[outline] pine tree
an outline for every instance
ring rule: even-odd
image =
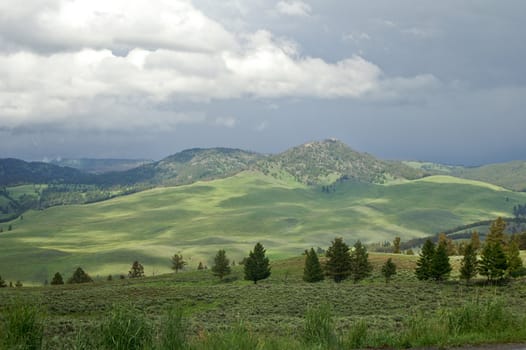
[[[15,287],[19,288],[23,286],[22,282],[19,280],[17,280],[15,284]]]
[[[0,288],[4,288],[8,286],[7,285],[5,281],[5,279],[4,281],[0,275]]]
[[[212,271],[214,275],[219,277],[221,281],[225,275],[231,274],[231,270],[229,264],[230,264],[229,260],[226,256],[225,250],[219,250],[216,255],[214,259],[214,264],[212,267]]]
[[[415,270],[416,277],[420,280],[427,280],[431,278],[432,274],[432,263],[435,252],[435,246],[433,242],[429,239],[427,239],[423,246],[417,262],[417,266]]]
[[[257,281],[265,279],[269,277],[271,273],[269,263],[269,259],[265,255],[265,250],[262,245],[258,242],[255,246],[253,251],[251,251],[245,261],[244,268],[245,280],[252,280],[256,285]]]
[[[461,262],[460,274],[460,278],[466,280],[467,283],[478,274],[478,264],[476,251],[471,242],[470,244],[466,245],[463,252],[463,258]]]
[[[438,244],[435,253],[432,259],[431,268],[431,277],[436,281],[440,281],[444,280],[448,278],[452,268],[450,264],[449,259],[447,248],[447,242],[442,242]]]
[[[507,258],[507,272],[509,276],[516,277],[520,274],[520,272],[523,268],[523,262],[520,256],[520,252],[517,240],[512,240],[508,247]]]
[[[52,279],[51,284],[52,285],[60,285],[64,284],[63,278],[61,274],[58,272],[56,272]]]
[[[143,265],[138,262],[139,261],[134,261],[128,274],[129,278],[139,278],[144,276],[144,269]]]
[[[507,240],[504,232],[506,228],[506,224],[504,220],[500,217],[498,217],[495,221],[491,223],[490,227],[489,232],[486,238],[486,243],[500,243],[504,249],[507,245]]]
[[[343,242],[343,238],[336,238],[332,243],[331,247],[329,247],[326,253],[327,260],[326,265],[326,274],[332,278],[334,282],[339,283],[347,278],[351,275],[351,257],[349,253],[349,248],[347,244]]]
[[[198,270],[204,270],[204,264],[203,266],[202,262],[199,262],[197,269]]]
[[[494,282],[495,280],[499,280],[503,278],[507,269],[507,262],[506,255],[504,251],[500,242],[490,243],[492,242],[486,242],[481,254],[481,259],[479,262],[479,273],[484,276],[486,276],[489,282]]]
[[[324,280],[324,276],[322,268],[317,254],[313,248],[311,248],[310,251],[306,251],[305,258],[304,272],[303,276],[303,280],[310,283]]]
[[[471,243],[476,254],[478,252],[481,246],[479,234],[477,231],[473,231],[471,235],[471,239],[470,243]]]
[[[450,238],[444,233],[440,233],[438,239],[438,244],[444,243],[446,247],[447,255],[450,256],[455,255],[457,252],[457,250],[451,238]]]
[[[187,263],[184,260],[182,255],[180,254],[174,254],[174,255],[171,259],[172,264],[172,268],[177,274],[178,270],[182,270]]]
[[[388,258],[388,259],[383,265],[381,269],[382,274],[385,278],[387,284],[389,282],[392,276],[396,274],[396,265],[393,261],[392,263],[392,258]]]
[[[373,268],[371,264],[368,260],[367,248],[358,240],[354,245],[351,251],[351,274],[352,278],[355,283],[365,278],[370,276]]]
[[[401,253],[400,246],[401,241],[400,237],[395,237],[395,239],[393,241],[393,253],[395,254],[399,254]]]
[[[68,279],[68,283],[71,284],[80,283],[84,283],[93,282],[93,281],[89,275],[80,267],[78,267],[70,279]]]

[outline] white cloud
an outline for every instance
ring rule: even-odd
[[[233,128],[237,123],[237,122],[236,118],[232,117],[217,117],[215,120],[214,124],[220,126],[226,127],[229,128]]]
[[[298,16],[303,17],[310,16],[312,9],[310,5],[302,1],[295,0],[293,1],[281,1],[276,4],[276,10],[280,13],[285,15],[294,16]]]
[[[147,125],[161,128],[187,122],[205,122],[203,116],[179,112],[167,112],[164,106],[183,101],[200,102],[214,99],[300,97],[327,98],[361,98],[385,90],[395,90],[413,85],[423,89],[427,80],[419,78],[386,79],[379,67],[359,56],[354,56],[331,63],[320,58],[302,55],[296,43],[275,36],[269,31],[239,34],[230,32],[195,8],[188,0],[152,0],[148,1],[106,0],[35,1],[30,3],[9,0],[0,4],[0,42],[9,43],[0,48],[0,127],[14,128],[34,124],[93,126],[100,128],[132,128]],[[288,9],[298,8],[310,12],[310,7],[302,7],[300,2],[288,2]],[[223,118],[215,122],[230,127],[235,125],[235,119]]]

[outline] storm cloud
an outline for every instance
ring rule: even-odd
[[[315,1],[208,1],[170,0],[131,1],[57,0],[24,2],[7,0],[0,3],[0,156],[39,159],[46,157],[146,157],[156,159],[188,147],[229,146],[273,153],[309,140],[338,137],[351,146],[387,158],[414,158],[453,163],[476,164],[526,157],[526,139],[521,135],[526,126],[524,115],[526,92],[524,31],[520,14],[526,9],[522,2],[470,1],[441,2],[421,1],[337,2]]]

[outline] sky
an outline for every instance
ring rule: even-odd
[[[452,164],[475,165],[526,158],[526,30],[525,26],[526,2],[522,0],[397,0],[222,0],[1,0],[0,5],[0,158],[13,157],[29,160],[60,158],[145,158],[157,160],[187,148],[223,146],[273,154],[312,140],[338,138],[353,148],[386,159],[424,160]]]

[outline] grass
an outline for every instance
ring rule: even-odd
[[[24,219],[2,224],[3,228],[12,223],[13,231],[0,233],[0,266],[5,267],[0,272],[5,280],[21,280],[26,284],[41,284],[58,271],[66,278],[80,265],[94,278],[127,273],[133,261],[138,260],[144,265],[147,276],[170,272],[169,258],[175,253],[182,253],[188,263],[188,269],[196,268],[199,262],[211,266],[214,254],[220,249],[227,249],[228,258],[238,261],[247,255],[257,241],[262,241],[271,259],[279,259],[297,255],[311,247],[327,248],[333,238],[340,235],[351,244],[359,238],[363,242],[380,242],[400,235],[403,240],[430,235],[442,229],[510,213],[514,205],[526,202],[526,194],[497,190],[471,182],[455,183],[444,177],[389,185],[377,185],[347,182],[338,184],[335,192],[327,194],[316,188],[306,187],[289,179],[281,180],[255,172],[245,172],[231,178],[176,187],[159,188],[94,204],[65,206],[24,213]]]
[[[516,280],[499,287],[485,287],[452,281],[440,284],[416,281],[413,275],[414,257],[404,257],[396,260],[400,271],[387,285],[379,274],[379,265],[390,255],[372,254],[373,276],[357,284],[348,281],[338,284],[328,281],[313,284],[303,283],[301,271],[303,256],[274,262],[271,277],[255,285],[242,279],[242,268],[234,266],[231,282],[221,282],[208,271],[191,271],[154,277],[87,284],[23,288],[0,289],[0,314],[5,321],[10,315],[17,315],[15,319],[29,320],[10,324],[11,333],[22,335],[27,333],[24,329],[36,329],[35,335],[42,334],[42,349],[132,348],[143,349],[282,349],[395,348],[439,346],[447,347],[463,344],[526,342],[526,280]],[[5,336],[6,322],[0,322],[0,340]],[[21,306],[27,307],[33,318],[24,318]],[[24,324],[37,325],[27,328]]]

